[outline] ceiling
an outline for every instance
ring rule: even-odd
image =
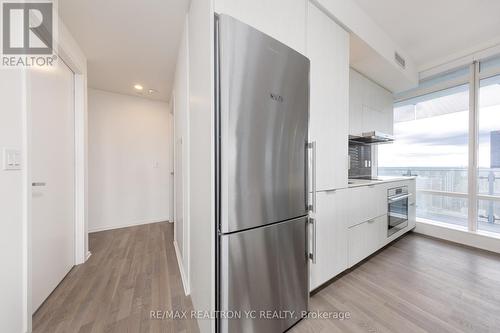
[[[190,0],[59,0],[59,6],[60,16],[86,55],[88,62],[88,81],[89,87],[119,93],[137,95],[138,93],[133,86],[140,83],[144,88],[141,96],[157,100],[168,101],[173,84],[178,48],[183,29],[183,24]],[[153,94],[148,93],[149,88],[155,90]]]
[[[500,9],[500,0],[418,0],[355,0],[358,4],[392,39],[399,46],[411,56],[419,70],[423,70],[437,64],[441,61],[450,60],[449,57],[453,55],[468,55],[461,52],[473,52],[485,47],[500,44],[500,21],[499,17]]]

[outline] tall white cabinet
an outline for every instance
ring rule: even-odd
[[[348,238],[346,225],[347,221],[348,193],[347,187],[348,177],[348,144],[349,60],[349,34],[334,21],[314,5],[310,3],[308,5],[306,53],[310,61],[310,141],[315,142],[316,156],[312,164],[316,173],[316,201],[311,216],[313,224],[311,242],[314,259],[310,265],[310,289],[313,290],[348,268]]]
[[[307,55],[311,62],[310,75],[310,140],[316,143],[316,159],[315,163],[316,175],[316,191],[322,191],[343,188],[347,187],[348,175],[348,157],[349,85],[349,34],[341,27],[313,4],[309,3],[307,23]]]
[[[309,3],[307,23],[307,55],[311,61],[310,87],[310,140],[316,143],[316,191],[323,191],[347,187],[348,154],[349,90],[349,34],[329,17],[314,5]]]

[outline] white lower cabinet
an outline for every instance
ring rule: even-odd
[[[317,202],[316,211],[313,215],[315,228],[311,228],[316,233],[311,237],[315,237],[316,247],[311,249],[315,256],[315,262],[310,261],[310,290],[312,290],[336,276],[347,268],[348,259],[347,254],[348,242],[346,223],[347,213],[348,189],[332,191],[317,192]]]
[[[315,226],[310,225],[310,250],[315,260],[310,262],[310,290],[315,289],[349,268],[355,265],[407,231],[415,225],[415,180],[397,182],[383,183],[372,186],[364,186],[328,191],[316,192],[316,211],[310,214]],[[387,189],[407,185],[410,194],[409,203],[409,227],[398,233],[388,238]]]
[[[347,226],[350,227],[375,218],[382,215],[387,214],[387,191],[385,186],[381,185],[374,185],[370,186],[364,186],[348,189],[349,193],[349,198],[348,203],[350,207],[349,210],[349,214],[347,222]]]
[[[387,215],[383,215],[365,222],[352,226],[348,228],[348,265],[350,268],[376,251],[382,246],[387,234]]]

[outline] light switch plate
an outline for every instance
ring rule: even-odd
[[[14,149],[10,149],[4,148],[3,151],[3,170],[21,170],[21,154],[20,150]]]

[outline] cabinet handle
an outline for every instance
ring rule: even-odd
[[[312,241],[311,252],[309,253],[309,257],[312,261],[313,264],[316,264],[316,256],[317,258],[316,251],[316,220],[310,217],[309,222],[312,227]]]
[[[316,212],[316,141],[315,141],[308,143],[308,148],[311,149],[312,153],[311,178],[312,186],[312,204],[309,205],[308,208],[309,211]]]

